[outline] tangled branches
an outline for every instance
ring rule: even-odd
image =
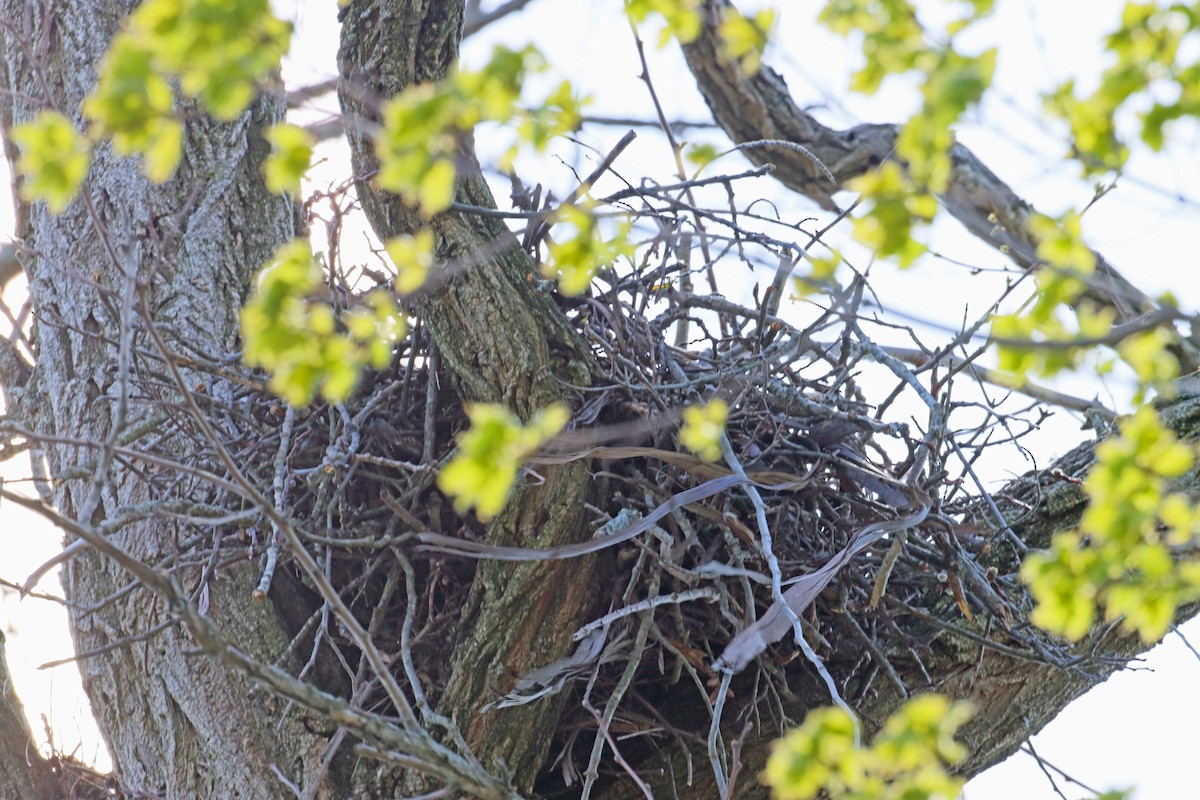
[[[939,349],[882,347],[866,334],[869,285],[859,273],[845,287],[827,282],[820,302],[798,307],[791,274],[822,237],[742,208],[716,212],[683,197],[702,188],[732,189],[743,176],[618,190],[603,201],[648,233],[632,263],[602,270],[587,294],[569,298],[531,274],[591,349],[591,385],[576,387],[573,425],[526,465],[520,481],[536,484],[540,466],[587,458],[592,470],[592,540],[545,553],[489,546],[481,523],[455,513],[435,482],[467,422],[452,379],[419,320],[386,370],[366,374],[356,394],[343,404],[285,408],[233,354],[187,350],[187,337],[151,327],[131,339],[126,393],[150,412],[110,445],[112,458],[135,472],[145,499],[96,524],[93,534],[119,547],[126,525],[160,519],[176,533],[170,552],[116,551],[139,567],[107,604],[167,579],[181,589],[171,604],[178,616],[109,646],[129,646],[205,609],[208,587],[230,567],[257,564],[257,585],[246,601],[271,598],[292,640],[274,666],[350,707],[440,732],[460,756],[471,756],[458,724],[436,712],[470,594],[476,558],[560,558],[600,552],[591,620],[579,628],[575,653],[498,686],[483,714],[567,692],[570,698],[552,739],[560,774],[544,769],[538,789],[549,797],[582,781],[585,796],[624,775],[631,779],[673,747],[687,756],[701,741],[722,792],[737,780],[737,763],[722,739],[723,724],[771,738],[813,701],[796,698],[797,674],[820,675],[826,699],[859,711],[870,728],[888,708],[871,705],[876,696],[903,698],[932,685],[930,661],[981,659],[986,651],[1085,671],[1089,666],[1024,624],[1028,602],[1014,575],[1024,546],[1012,530],[1041,500],[1027,504],[993,502],[973,467],[987,451],[1016,444],[1041,421],[974,399],[958,402],[957,387],[989,376],[964,349],[978,325],[970,326]],[[681,452],[676,436],[681,408],[715,398],[729,405],[722,464]],[[376,270],[342,270],[338,231],[350,204],[343,189],[313,198],[330,206],[330,294],[335,304],[356,301],[349,274],[388,279]],[[739,264],[774,271],[741,302],[718,292],[716,274]],[[548,231],[531,191],[517,185],[529,253],[538,256]],[[367,741],[358,752],[392,759],[378,737],[364,737],[366,718],[345,727]],[[270,673],[284,695],[324,707],[280,674]],[[435,773],[450,751],[430,750],[416,760]],[[926,412],[915,424],[895,411],[911,398]],[[54,564],[71,558],[93,536],[83,535]],[[973,413],[976,421],[956,430],[958,417]],[[37,446],[36,433],[7,429]],[[86,480],[87,468],[57,481]]]

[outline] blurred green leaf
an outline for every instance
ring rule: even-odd
[[[526,426],[504,406],[493,404],[470,404],[465,408],[472,427],[456,436],[457,448],[454,456],[438,475],[438,487],[453,499],[455,509],[461,514],[474,507],[477,518],[483,521],[489,521],[503,509],[524,459],[560,430],[569,419],[569,411],[564,405],[556,404],[543,409]]]
[[[721,439],[725,431],[725,425],[728,414],[728,406],[722,399],[715,399],[706,404],[690,406],[684,409],[682,414],[683,424],[679,436],[680,442],[685,447],[708,461],[716,461],[722,456]]]
[[[912,698],[888,719],[869,748],[856,748],[854,721],[840,708],[819,709],[808,714],[802,725],[775,742],[762,775],[775,800],[809,800],[821,796],[837,800],[950,800],[958,795],[964,781],[950,774],[948,769],[966,757],[966,749],[953,738],[971,714],[967,704],[951,703],[941,695],[927,694]]]
[[[315,141],[311,134],[301,127],[286,123],[278,123],[266,129],[265,136],[273,150],[263,164],[264,177],[269,190],[276,193],[285,192],[295,197],[299,196],[302,179],[309,169]]]
[[[15,168],[22,177],[22,195],[27,201],[44,200],[52,213],[60,214],[76,196],[87,174],[91,161],[91,146],[66,117],[54,111],[43,111],[30,122],[12,126],[11,132],[12,140],[21,151]]]

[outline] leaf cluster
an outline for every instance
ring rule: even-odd
[[[1146,642],[1156,641],[1166,633],[1180,605],[1200,598],[1200,561],[1180,557],[1171,548],[1191,543],[1200,532],[1200,513],[1183,494],[1167,491],[1168,482],[1187,473],[1195,463],[1196,449],[1178,441],[1161,424],[1153,408],[1146,405],[1122,422],[1119,435],[1097,446],[1096,461],[1083,486],[1090,502],[1077,530],[1055,535],[1048,552],[1030,554],[1021,569],[1036,603],[1032,618],[1036,624],[1077,641],[1092,628],[1102,607],[1105,619],[1120,620],[1124,629],[1137,631]]]
[[[847,712],[839,708],[823,708],[809,714],[802,725],[775,742],[762,776],[777,800],[809,800],[823,793],[834,800],[948,800],[957,796],[964,781],[949,774],[948,768],[962,760],[967,752],[953,737],[970,715],[969,705],[951,702],[937,694],[924,694],[909,700],[886,723],[870,747],[860,747],[856,741],[856,725]]]
[[[407,326],[390,292],[379,289],[367,295],[360,304],[337,316],[329,303],[318,299],[324,287],[322,270],[307,241],[297,239],[280,247],[271,263],[259,275],[255,292],[241,312],[241,326],[245,348],[243,357],[248,365],[264,367],[271,372],[270,388],[294,406],[306,405],[319,391],[326,400],[337,402],[348,397],[366,366],[382,369],[390,362],[396,341],[403,337]]]
[[[533,74],[545,71],[545,61],[533,45],[518,49],[496,47],[488,63],[481,70],[456,70],[444,81],[414,85],[386,103],[382,111],[382,128],[376,138],[376,152],[380,162],[378,185],[419,206],[426,218],[448,208],[453,200],[456,175],[455,157],[464,135],[482,122],[503,123],[516,128],[519,141],[543,151],[551,139],[578,127],[582,105],[569,81],[562,81],[527,109],[520,104],[522,87]],[[503,159],[502,166],[509,167],[518,150],[514,142]]]
[[[276,74],[290,43],[291,26],[272,15],[268,0],[146,0],[131,13],[122,32],[115,37],[100,66],[96,87],[81,107],[88,126],[86,135],[64,129],[68,117],[58,112],[45,112],[34,120],[14,127],[14,137],[23,148],[17,168],[27,179],[26,199],[46,199],[54,213],[60,213],[77,193],[88,171],[92,145],[108,138],[119,155],[141,155],[148,177],[157,182],[167,181],[175,171],[183,154],[184,128],[176,108],[173,83],[187,96],[197,99],[208,112],[222,120],[232,120],[251,103],[261,82]]]

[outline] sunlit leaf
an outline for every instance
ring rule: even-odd
[[[323,273],[306,240],[295,240],[279,248],[273,260],[259,273],[257,288],[241,312],[241,328],[245,347],[243,357],[248,365],[263,367],[271,373],[269,387],[296,407],[309,403],[318,391],[326,399],[337,403],[347,398],[368,365],[380,370],[389,364],[395,344],[405,333],[405,322],[389,292],[379,289],[338,318],[330,305],[312,298],[322,283]]]
[[[21,152],[15,167],[22,177],[22,195],[27,201],[44,200],[52,213],[60,214],[75,197],[87,174],[91,161],[91,148],[87,139],[80,134],[66,117],[54,111],[43,111],[30,122],[12,126],[11,132],[12,139]]]
[[[311,134],[301,127],[285,123],[278,123],[269,127],[265,132],[265,137],[272,147],[272,152],[264,162],[263,169],[265,179],[268,189],[273,192],[286,192],[294,196],[299,196],[301,180],[309,169],[314,145],[314,140]]]
[[[402,294],[409,294],[417,290],[424,284],[433,261],[434,237],[432,231],[427,229],[419,232],[414,236],[402,236],[391,239],[386,243],[386,250],[397,271],[395,283],[396,291]]]
[[[889,718],[869,748],[856,748],[854,721],[840,708],[819,709],[809,713],[802,724],[774,743],[761,777],[776,800],[808,800],[820,796],[838,800],[951,800],[959,794],[963,781],[948,772],[966,756],[966,750],[953,737],[970,716],[970,707],[929,693],[912,698]]]
[[[605,230],[589,203],[561,207],[553,214],[554,232],[548,247],[548,257],[542,271],[545,278],[557,280],[560,291],[568,295],[578,295],[586,290],[598,270],[613,263],[618,258],[632,256],[633,246],[629,239],[632,224],[627,220],[622,220]]]
[[[694,41],[701,33],[700,0],[625,0],[626,13],[636,22],[644,22],[652,15],[659,17],[665,25],[658,38],[658,45],[660,49],[673,38],[684,44]]]
[[[569,419],[569,409],[558,403],[540,411],[526,426],[505,406],[494,404],[470,404],[465,408],[472,427],[456,436],[457,449],[453,458],[438,474],[438,487],[453,499],[455,509],[462,514],[473,507],[479,520],[488,521],[503,509],[524,459],[560,430]]]
[[[706,404],[686,407],[682,412],[683,424],[679,436],[680,442],[687,448],[709,461],[714,461],[720,458],[722,450],[721,439],[724,434],[728,411],[728,406],[722,399],[715,399]]]

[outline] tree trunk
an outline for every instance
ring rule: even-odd
[[[10,677],[4,648],[5,642],[4,634],[0,630],[0,798],[26,798],[30,800],[51,800],[59,796],[59,789],[50,762],[42,757],[29,729],[21,702],[14,692]]]
[[[174,354],[217,361],[237,351],[238,316],[253,271],[296,231],[293,205],[265,189],[258,168],[268,149],[260,131],[284,115],[281,97],[264,97],[233,123],[219,124],[190,107],[185,158],[177,175],[161,187],[144,178],[137,159],[116,157],[108,145],[98,146],[85,189],[65,212],[55,218],[42,203],[32,205],[21,237],[35,316],[36,365],[29,383],[11,392],[11,411],[43,444],[47,473],[55,478],[52,501],[62,514],[96,526],[117,520],[166,490],[154,467],[107,453],[101,442],[136,452],[153,447],[195,467],[211,464],[206,443],[181,435],[180,422],[162,409],[187,415],[137,311],[144,306]],[[151,595],[134,589],[127,571],[68,536],[63,583],[85,688],[124,789],[139,796],[178,798],[252,798],[278,796],[280,784],[273,768],[301,784],[315,771],[323,740],[279,699],[254,691],[249,681],[210,658],[192,655],[195,646]],[[79,105],[94,86],[97,66],[129,8],[126,2],[73,1],[50,4],[6,0],[0,8],[4,29],[8,84],[3,91],[14,123],[26,122],[48,105],[64,112],[82,128]],[[256,577],[250,564],[219,572],[179,550],[184,527],[160,518],[112,527],[111,539],[147,563],[168,565],[196,598],[203,596],[211,617],[249,653],[269,662],[284,654],[288,641],[269,606],[247,602]],[[214,416],[233,401],[232,385],[212,375],[185,371],[191,389],[207,393]],[[198,485],[197,501],[211,494]],[[129,338],[122,366],[122,338]]]
[[[445,213],[432,219],[440,265],[470,265],[463,273],[442,283],[436,270],[430,277],[436,286],[417,307],[464,401],[503,403],[525,419],[554,402],[573,402],[567,385],[586,385],[590,375],[587,350],[547,294],[534,288],[535,265],[521,249],[514,235],[498,220]],[[502,759],[521,791],[528,791],[542,764],[565,697],[481,715],[478,709],[512,687],[515,679],[564,655],[592,603],[592,558],[516,565],[485,561],[478,569],[453,659],[454,668],[439,710],[459,723],[468,743],[485,764]],[[424,222],[396,196],[377,189],[370,180],[378,166],[367,132],[378,119],[377,106],[412,84],[443,78],[457,57],[464,3],[438,0],[356,0],[343,11],[339,91],[361,202],[379,239],[414,233]],[[586,460],[545,470],[541,486],[516,492],[488,532],[488,543],[544,548],[587,538],[583,512],[590,475]],[[458,158],[457,201],[495,209],[495,204],[469,142]]]

